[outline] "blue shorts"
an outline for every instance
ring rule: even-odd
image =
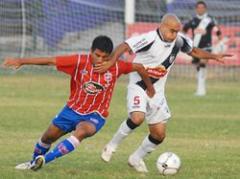
[[[52,123],[56,126],[62,130],[67,133],[73,131],[80,122],[85,121],[92,123],[95,127],[97,132],[103,127],[105,123],[105,119],[100,116],[97,112],[95,112],[88,114],[84,114],[82,115],[77,113],[67,106],[65,106],[59,114],[53,119]]]

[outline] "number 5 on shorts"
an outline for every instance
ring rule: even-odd
[[[139,105],[140,103],[140,96],[135,96],[134,99],[134,105]]]

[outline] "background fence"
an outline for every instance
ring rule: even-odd
[[[124,0],[28,0],[0,0],[0,54],[1,60],[6,56],[24,57],[37,56],[46,56],[60,54],[68,54],[77,52],[88,51],[95,36],[102,34],[110,36],[113,40],[115,45],[120,43],[129,36],[142,33],[156,28],[163,14],[167,12],[172,12],[177,14],[184,23],[194,15],[194,10],[195,0],[187,0],[183,1],[179,0],[136,0],[134,7],[135,12],[132,23],[126,23],[126,5]],[[209,78],[220,79],[235,80],[239,80],[240,64],[240,0],[209,0],[205,2],[208,4],[209,14],[215,17],[219,23],[223,31],[224,38],[222,42],[227,46],[226,52],[234,54],[232,58],[227,61],[226,65],[213,64],[209,65]],[[194,77],[194,68],[190,63],[191,59],[181,53],[178,57],[176,64],[171,75],[173,77]],[[42,71],[37,68],[31,67],[24,71]],[[213,44],[217,40],[213,35]],[[128,0],[127,2],[134,0]]]

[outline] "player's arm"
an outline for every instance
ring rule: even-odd
[[[196,58],[210,60],[214,60],[218,61],[222,63],[224,62],[224,58],[226,57],[230,57],[233,55],[227,54],[214,54],[207,51],[203,50],[199,48],[194,47],[190,53],[188,54],[191,56]]]
[[[3,63],[2,65],[3,67],[7,67],[17,69],[24,65],[56,65],[56,58],[54,57],[41,57],[39,58],[6,58]]]
[[[122,43],[118,46],[117,47],[110,56],[110,60],[104,62],[100,64],[96,64],[94,68],[94,72],[95,71],[99,73],[102,73],[109,69],[114,63],[115,65],[115,63],[123,53],[131,51],[131,50],[128,44],[124,42]]]
[[[142,64],[133,63],[132,66],[132,71],[137,71],[138,73],[141,77],[147,87],[146,91],[149,97],[153,97],[155,93],[155,90],[151,81],[149,77],[147,72]]]

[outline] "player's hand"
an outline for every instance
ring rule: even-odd
[[[17,59],[9,57],[5,59],[1,66],[7,68],[17,69],[21,67],[22,63],[21,65],[21,60],[19,59]]]
[[[216,54],[214,59],[219,62],[222,63],[224,63],[226,57],[231,57],[234,55],[230,54]]]
[[[155,95],[155,91],[154,87],[150,88],[147,88],[146,91],[147,95],[151,98]]]
[[[107,71],[114,63],[112,60],[108,60],[110,61],[105,61],[101,63],[98,63],[94,65],[94,71],[99,73],[103,73]]]

